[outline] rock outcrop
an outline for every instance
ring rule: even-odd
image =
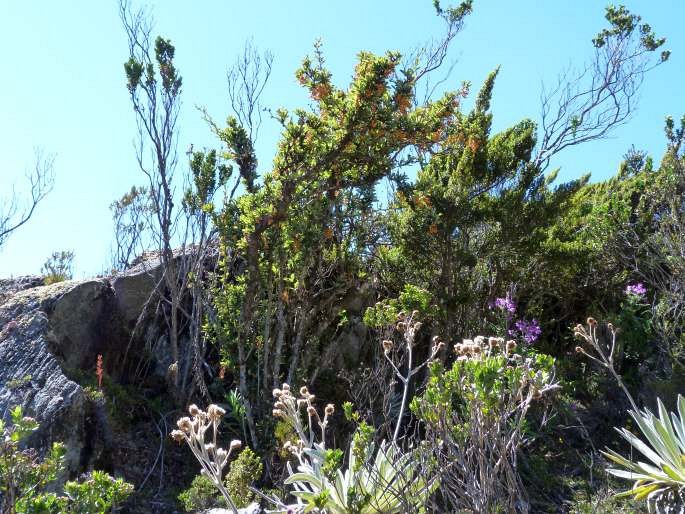
[[[55,440],[64,442],[67,448],[66,465],[72,475],[93,459],[93,436],[102,430],[90,425],[93,418],[86,392],[74,379],[82,370],[95,369],[97,354],[110,354],[114,350],[111,329],[117,318],[113,291],[107,280],[68,281],[46,286],[36,277],[24,277],[13,281],[3,280],[0,284],[0,416],[7,419],[10,408],[20,404],[26,414],[35,417],[40,424],[31,443],[42,448]]]
[[[116,380],[126,376],[125,366],[143,351],[149,364],[148,373],[164,375],[169,365],[169,352],[165,350],[163,331],[154,324],[155,308],[154,293],[162,277],[162,264],[158,254],[152,253],[143,257],[131,268],[108,278],[89,280],[72,280],[45,286],[41,277],[32,276],[0,280],[0,417],[8,419],[10,408],[21,404],[26,415],[34,416],[41,425],[31,443],[40,446],[59,440],[65,443],[69,450],[66,461],[69,471],[85,470],[107,447],[107,427],[96,426],[107,417],[95,411],[103,406],[89,400],[89,396],[97,396],[79,384],[94,383],[97,356],[102,354],[107,374]],[[219,254],[214,248],[205,258],[206,269],[214,268]],[[179,260],[187,258],[188,254],[178,250],[173,256]],[[135,327],[142,328],[138,341],[132,335]],[[131,348],[142,340],[149,344],[145,347]]]

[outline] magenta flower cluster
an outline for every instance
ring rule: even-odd
[[[505,298],[496,298],[494,302],[494,307],[503,311],[505,311],[511,314],[514,314],[516,310],[516,305],[508,293]]]
[[[630,284],[626,287],[625,292],[628,295],[640,296],[644,296],[647,292],[645,285],[639,282],[634,284]]]
[[[539,322],[535,318],[530,321],[523,319],[516,321],[515,326],[517,330],[523,339],[529,344],[534,342],[538,339],[542,332]]]
[[[529,344],[534,342],[540,337],[542,330],[539,323],[536,319],[528,320],[522,318],[514,322],[514,327],[508,330],[509,336],[520,336]],[[516,303],[514,302],[509,293],[504,297],[497,297],[491,305],[490,303],[490,308],[499,310],[505,313],[508,323],[512,320],[517,309]]]

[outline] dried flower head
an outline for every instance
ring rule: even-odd
[[[334,405],[329,403],[329,404],[326,405],[325,410],[325,414],[326,416],[330,416],[333,415],[334,411],[335,410]]]
[[[383,340],[382,343],[383,348],[385,353],[389,353],[392,349],[393,345],[393,342],[389,340]]]
[[[232,440],[229,447],[229,451],[233,451],[241,448],[242,447],[242,443],[241,441],[236,439],[237,440]]]
[[[207,410],[207,415],[210,421],[216,422],[220,421],[223,416],[225,415],[226,411],[219,406],[215,404],[211,404]]]
[[[179,430],[173,430],[170,435],[173,440],[179,443],[183,442],[184,438],[185,440],[185,435],[183,431]]]
[[[587,322],[588,326],[593,327],[594,327],[597,325],[597,321],[593,317],[589,317],[588,319],[587,317]]]
[[[200,412],[200,409],[195,404],[191,404],[189,408],[189,413],[193,416],[198,416]]]
[[[181,417],[177,422],[177,424],[178,428],[186,434],[189,434],[192,430],[193,425],[191,420],[187,417]]]
[[[303,386],[300,388],[300,392],[301,396],[307,397],[309,394],[309,392],[307,386]]]
[[[517,345],[516,341],[512,340],[508,340],[506,344],[506,349],[507,353],[509,353],[515,350],[517,346]]]

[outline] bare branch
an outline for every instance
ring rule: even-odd
[[[605,138],[613,129],[627,122],[634,113],[645,74],[667,60],[670,53],[664,51],[658,56],[654,53],[666,40],[656,38],[648,25],[639,25],[640,17],[630,14],[626,9],[609,7],[606,16],[612,27],[603,31],[594,39],[595,53],[592,62],[579,71],[568,69],[559,75],[556,85],[547,91],[544,86],[541,95],[541,121],[542,129],[535,164],[542,170],[546,169],[552,157],[566,148],[586,142]]]
[[[29,184],[29,197],[26,205],[22,206],[23,201],[18,197],[14,188],[10,197],[0,203],[0,248],[14,231],[29,221],[39,203],[52,191],[54,184],[54,154],[45,155],[41,149],[36,149],[34,168],[26,173],[26,178]]]
[[[273,54],[267,50],[262,55],[254,45],[252,40],[248,39],[245,43],[243,51],[238,57],[226,74],[229,97],[232,109],[241,125],[246,128],[251,141],[256,141],[262,121],[263,107],[261,103],[261,96],[272,72]]]

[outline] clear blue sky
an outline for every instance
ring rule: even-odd
[[[123,76],[127,47],[115,0],[18,1],[0,0],[0,43],[3,73],[0,83],[0,199],[16,184],[20,190],[23,173],[31,164],[36,145],[56,154],[56,187],[29,223],[14,234],[0,251],[0,277],[37,272],[53,250],[75,250],[77,276],[92,276],[105,268],[113,231],[108,205],[134,184],[145,182],[135,163],[132,140],[136,131]],[[194,106],[203,104],[219,122],[229,113],[224,74],[247,38],[275,55],[272,77],[264,98],[271,108],[305,106],[308,100],[294,79],[294,71],[317,37],[322,37],[329,68],[340,85],[349,79],[358,51],[408,50],[441,32],[430,0],[280,1],[206,0],[202,2],[162,0],[150,4],[156,20],[156,32],[170,38],[177,48],[177,65],[184,79],[179,148],[181,157],[191,141],[197,148],[217,145]],[[451,58],[458,59],[449,86],[456,89],[462,80],[471,80],[476,90],[488,72],[501,64],[493,102],[496,129],[501,129],[525,117],[538,120],[540,81],[552,82],[560,70],[572,62],[579,65],[591,55],[590,39],[604,25],[602,1],[474,0],[474,11],[452,48]],[[637,0],[624,3],[668,39],[673,58],[647,78],[637,115],[610,139],[562,153],[552,165],[562,167],[561,179],[569,179],[591,171],[595,180],[613,175],[623,153],[633,144],[659,158],[664,149],[663,120],[667,114],[679,118],[685,111],[685,34],[681,29],[685,13],[683,0]],[[268,169],[278,135],[277,127],[266,122],[258,142],[261,170]]]

